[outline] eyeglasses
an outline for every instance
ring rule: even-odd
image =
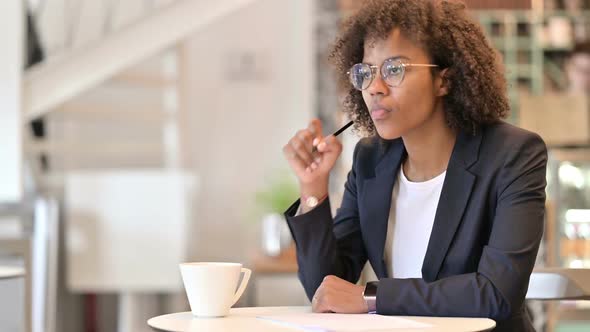
[[[415,64],[404,62],[403,60],[395,58],[391,58],[384,61],[381,67],[364,63],[360,63],[353,65],[347,73],[349,76],[350,81],[354,88],[361,91],[366,89],[370,86],[376,75],[378,69],[380,68],[380,73],[383,80],[389,87],[396,87],[400,85],[404,79],[405,73],[407,67],[438,67],[438,65],[430,64]]]

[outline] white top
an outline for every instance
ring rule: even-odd
[[[384,258],[389,276],[395,278],[422,278],[421,270],[431,233],[437,208],[445,177],[446,171],[432,179],[422,182],[412,182],[407,179],[403,171],[401,166],[393,191],[384,254]]]
[[[147,324],[158,331],[190,332],[203,331],[211,332],[232,331],[276,332],[302,331],[301,329],[258,318],[260,316],[294,314],[307,313],[311,312],[311,307],[258,307],[254,308],[231,308],[229,316],[221,318],[196,318],[189,312],[176,313],[155,317],[148,320]],[[488,331],[494,328],[496,324],[493,320],[485,318],[457,318],[435,317],[407,317],[397,316],[420,323],[431,325],[433,327],[411,329],[412,332],[430,332],[435,331],[440,332],[473,331]],[[358,331],[363,330],[363,326],[350,326],[349,331]]]

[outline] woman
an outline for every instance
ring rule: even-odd
[[[524,300],[543,230],[547,154],[545,144],[539,136],[502,122],[509,109],[502,69],[494,51],[489,45],[480,27],[471,20],[463,5],[449,1],[383,0],[368,2],[349,22],[331,54],[347,96],[344,108],[359,130],[367,135],[356,146],[341,206],[332,219],[328,194],[329,173],[342,150],[341,143],[333,136],[322,137],[321,122],[315,120],[305,129],[299,131],[284,147],[284,154],[299,180],[301,197],[285,214],[296,244],[300,278],[316,312],[361,313],[376,310],[378,314],[488,317],[496,320],[498,331],[533,331],[525,309]],[[355,284],[368,259],[380,281],[365,286]]]

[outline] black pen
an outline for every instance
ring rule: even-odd
[[[352,125],[353,125],[354,122],[353,121],[349,121],[348,123],[334,133],[333,136],[338,136],[340,134]]]
[[[354,123],[353,121],[349,121],[349,122],[332,134],[335,136],[335,137],[339,135],[347,129]],[[312,150],[312,154],[316,152],[317,152],[317,148],[315,145]]]

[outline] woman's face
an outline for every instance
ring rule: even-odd
[[[365,42],[363,62],[372,65],[379,66],[374,78],[369,87],[361,92],[379,136],[385,139],[392,139],[407,135],[414,130],[422,127],[428,122],[433,121],[437,103],[442,95],[441,87],[441,80],[437,74],[434,79],[430,67],[406,67],[403,80],[399,86],[395,87],[388,86],[381,76],[381,66],[385,60],[392,58],[398,58],[406,63],[417,64],[431,64],[429,57],[423,50],[401,34],[399,29],[394,29],[386,39]],[[442,112],[442,107],[438,107],[438,112]]]

